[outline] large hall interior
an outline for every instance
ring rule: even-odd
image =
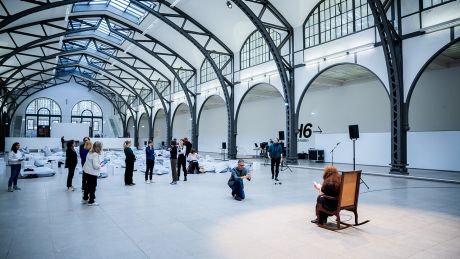
[[[411,258],[460,258],[460,0],[80,0],[0,0],[0,258]]]

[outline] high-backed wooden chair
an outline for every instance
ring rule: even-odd
[[[356,226],[364,224],[370,221],[369,220],[363,221],[365,222],[358,223],[358,215],[357,211],[358,205],[359,190],[361,178],[361,170],[357,171],[350,171],[342,172],[341,177],[341,181],[339,193],[339,197],[333,197],[322,194],[325,199],[336,200],[338,201],[337,209],[333,211],[328,210],[321,205],[323,204],[317,204],[316,210],[317,220],[318,223],[319,219],[319,212],[323,212],[331,216],[334,215],[337,219],[337,229],[341,229],[341,224],[347,226],[344,228],[351,226]],[[354,225],[346,223],[340,221],[340,210],[344,210],[353,211],[355,218],[355,223]]]

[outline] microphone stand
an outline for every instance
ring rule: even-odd
[[[332,167],[334,164],[333,165],[334,162],[334,151],[338,146],[341,142],[338,142],[335,146],[330,152],[332,155]]]

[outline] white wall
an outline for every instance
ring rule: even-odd
[[[13,137],[6,137],[5,140],[5,151],[10,151],[13,143],[17,142],[20,143],[22,148],[28,147],[29,151],[31,149],[42,149],[46,146],[51,149],[56,148],[61,148],[62,146],[60,138],[35,138]]]
[[[207,109],[205,103],[201,116],[199,126],[199,152],[220,152],[221,148],[222,142],[228,142],[227,137],[227,111],[225,106],[217,107],[211,109]],[[224,105],[223,102],[222,100],[222,105]]]
[[[285,118],[285,108],[283,100],[280,96],[273,98],[264,98],[258,101],[245,102],[244,99],[241,106],[238,117],[237,126],[237,143],[238,155],[255,155],[254,147],[254,143],[258,143],[265,142],[278,136],[278,131],[286,131]]]
[[[460,96],[460,66],[439,70],[428,70],[423,73],[414,89],[409,106],[409,123],[411,131],[445,131],[447,130],[460,131],[460,117],[458,113],[460,112],[460,104],[459,100]]]
[[[143,115],[140,120],[139,123],[139,134],[138,138],[139,142],[139,146],[142,147],[144,146],[144,141],[148,141],[151,137],[149,135],[149,123],[147,115]]]
[[[161,147],[161,143],[165,140],[165,144],[169,144],[166,139],[167,137],[167,131],[165,115],[164,110],[161,109],[156,115],[155,119],[154,117],[153,132],[154,136],[153,137],[154,147],[159,148],[157,147]]]
[[[445,131],[439,132],[409,132],[407,137],[408,147],[408,163],[410,168],[418,168],[442,170],[447,170],[460,171],[460,161],[459,157],[460,151],[460,131]]]
[[[26,99],[17,110],[15,115],[25,116],[25,111],[29,103],[36,98],[43,97],[50,98],[57,102],[61,109],[62,115],[62,122],[66,123],[71,123],[71,110],[77,102],[84,100],[90,100],[95,102],[102,108],[104,120],[103,123],[104,130],[103,135],[109,137],[115,137],[109,122],[110,117],[114,119],[116,125],[120,125],[118,131],[122,133],[122,125],[119,114],[114,112],[113,106],[107,99],[91,90],[90,93],[87,88],[72,82],[70,83],[49,88],[38,93]],[[21,135],[24,135],[24,120],[21,130]],[[14,125],[12,125],[12,129],[14,129]]]
[[[84,137],[89,136],[89,124],[79,123],[53,123],[51,126],[51,138],[61,138],[63,135],[65,140],[82,140]]]
[[[390,133],[360,133],[360,138],[355,141],[355,158],[356,164],[371,165],[388,166],[391,162],[391,150],[390,139],[391,141]],[[316,149],[323,149],[325,152],[325,162],[329,162],[333,159],[330,151],[340,142],[339,146],[334,151],[334,162],[353,164],[353,141],[349,139],[348,133],[340,133],[338,134],[317,134],[314,136],[315,140]]]
[[[188,111],[177,111],[174,117],[172,122],[173,126],[172,137],[174,138],[181,139],[187,136],[189,140],[192,141],[191,130],[191,119],[190,121],[191,115],[187,106],[185,106],[187,110]],[[180,109],[184,107],[184,106],[180,107],[178,108]]]

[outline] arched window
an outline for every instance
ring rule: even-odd
[[[374,25],[374,21],[371,9],[368,5],[366,0],[323,0],[316,6],[308,16],[304,24],[304,48],[308,48],[343,37],[349,34],[361,31],[371,27]]]
[[[102,136],[103,132],[103,114],[101,109],[99,105],[92,101],[80,101],[72,108],[71,117],[71,123],[85,123],[89,124],[90,128],[90,135],[91,137],[95,136],[98,137]]]
[[[259,31],[255,31],[247,38],[240,52],[240,61],[241,69],[248,68],[268,61],[273,59],[269,48],[264,39]],[[275,45],[279,46],[281,39],[281,35],[276,31],[268,27],[268,31],[275,44]]]
[[[193,72],[192,70],[179,69],[176,71],[180,78],[192,92],[196,92],[192,89],[194,85]],[[173,93],[175,93],[181,91],[182,91],[182,89],[177,79],[178,78],[174,78],[173,87]]]
[[[231,72],[230,56],[219,53],[211,53],[210,55],[218,67],[218,68],[222,70],[222,74],[225,75],[229,75]],[[201,67],[200,72],[200,82],[203,83],[213,80],[217,78],[217,76],[209,61],[205,59]]]
[[[30,102],[26,109],[25,116],[25,133],[27,137],[50,137],[51,123],[60,123],[62,118],[61,115],[61,110],[58,104],[54,100],[47,98],[37,98]]]

